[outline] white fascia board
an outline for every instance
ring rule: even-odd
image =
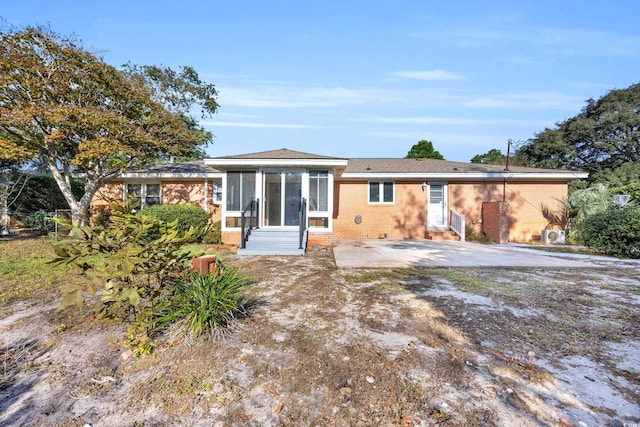
[[[583,179],[588,178],[588,172],[554,172],[546,173],[542,172],[522,173],[483,173],[473,172],[471,173],[343,173],[338,179],[344,180],[347,179],[365,179],[372,180],[387,179],[404,180],[413,179],[426,180],[430,179],[447,180],[462,180],[471,179],[494,180],[512,179],[527,180],[534,180]]]
[[[284,166],[302,167],[307,166],[329,166],[331,167],[346,166],[349,160],[337,159],[205,159],[204,162],[206,165],[217,166],[236,166],[241,167],[262,166],[271,166],[275,167]]]
[[[143,173],[129,172],[120,174],[116,179],[120,178],[125,179],[153,178],[158,179],[168,179],[201,178],[208,178],[213,179],[218,178],[222,178],[223,174],[219,172],[213,173]]]

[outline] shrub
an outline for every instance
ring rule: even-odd
[[[211,227],[207,230],[202,239],[203,243],[208,244],[219,244],[221,241],[221,221],[217,221],[211,225]]]
[[[622,209],[616,206],[601,212],[596,213],[584,219],[584,237],[586,245],[603,253],[623,258],[640,258],[640,208],[635,206],[628,206]]]
[[[80,307],[84,302],[84,291],[94,296],[101,289],[102,310],[101,314],[131,323],[128,333],[128,344],[134,348],[134,353],[143,354],[149,351],[149,335],[154,327],[154,317],[166,306],[175,288],[191,272],[190,263],[192,255],[182,249],[183,245],[197,240],[204,233],[204,229],[191,229],[184,233],[178,230],[176,223],[167,223],[148,215],[141,216],[130,214],[132,200],[116,206],[105,228],[97,227],[93,229],[89,227],[74,228],[69,239],[54,244],[57,257],[52,263],[76,265],[88,278],[78,284],[69,284],[63,288],[64,296],[59,308],[63,309],[74,303]]]
[[[37,211],[39,212],[34,212],[28,215],[21,220],[23,225],[41,233],[46,233],[55,229],[54,214],[42,211]]]
[[[216,271],[206,275],[197,273],[189,280],[178,285],[165,312],[157,320],[158,327],[164,327],[173,322],[176,329],[190,339],[194,339],[226,328],[234,318],[245,314],[244,308],[242,304],[246,288],[250,285],[249,279],[241,274],[238,269],[228,267],[219,259],[216,263]]]
[[[175,205],[165,204],[163,205],[153,205],[140,210],[137,215],[149,215],[166,223],[171,223],[177,219],[177,228],[181,231],[186,232],[190,227],[201,228],[205,227],[208,221],[208,215],[204,209],[198,206],[190,205]]]
[[[48,175],[36,175],[30,177],[27,181],[23,190],[20,194],[13,206],[16,216],[21,217],[35,211],[44,210],[50,212],[60,209],[70,209],[54,178]],[[71,180],[71,188],[73,195],[76,200],[80,199],[84,193],[84,182],[73,177]]]

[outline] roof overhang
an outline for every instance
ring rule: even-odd
[[[588,178],[588,172],[540,172],[520,173],[514,172],[510,173],[502,172],[477,172],[461,173],[456,173],[343,173],[339,179],[366,179],[370,180],[374,179],[411,180],[415,179],[420,180],[448,180],[452,181],[456,180],[460,181],[465,180],[493,180],[497,181],[506,180],[527,180],[531,181],[550,180],[575,180]]]
[[[230,159],[219,158],[221,159],[205,159],[204,161],[205,165],[227,168],[232,167],[340,167],[347,166],[349,160],[343,159]]]
[[[186,173],[178,173],[164,172],[160,173],[146,172],[127,172],[119,175],[117,178],[128,179],[141,179],[145,178],[162,179],[209,179],[222,178],[223,173],[219,172],[210,172],[204,173],[200,172]]]

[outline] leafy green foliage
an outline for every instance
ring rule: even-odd
[[[52,231],[55,229],[55,222],[54,217],[56,216],[52,213],[43,211],[37,211],[39,212],[34,212],[28,215],[21,220],[24,226],[32,229],[39,232],[44,233]]]
[[[635,206],[628,206],[622,209],[616,206],[589,216],[584,222],[584,237],[586,245],[604,253],[622,258],[640,258],[640,208]]]
[[[167,223],[171,223],[177,220],[177,228],[181,231],[187,231],[190,227],[197,228],[202,228],[206,227],[208,220],[208,215],[204,209],[198,206],[190,205],[181,205],[162,204],[149,206],[139,211],[138,216],[148,215]]]
[[[476,155],[471,159],[471,163],[486,164],[505,164],[506,160],[506,155],[501,152],[500,150],[496,149],[492,149],[487,152],[488,153]]]
[[[69,205],[65,199],[54,178],[49,175],[36,175],[30,177],[26,182],[24,188],[16,200],[13,206],[14,215],[20,217],[36,211],[44,210],[51,213],[57,209],[69,209]],[[84,181],[72,177],[70,182],[73,195],[76,200],[80,199],[84,193]]]
[[[172,322],[188,337],[195,338],[227,327],[234,318],[245,313],[242,303],[247,288],[251,283],[249,279],[241,274],[238,269],[229,267],[222,261],[216,259],[216,271],[206,275],[197,273],[190,279],[179,284],[166,311],[158,320],[158,326],[165,326]]]
[[[517,151],[517,157],[530,166],[587,170],[590,174],[590,182],[609,182],[613,185],[623,185],[640,181],[638,165],[640,161],[640,124],[638,113],[640,106],[640,84],[635,84],[627,88],[612,90],[598,100],[591,99],[578,115],[557,124],[555,129],[545,129]]]
[[[202,239],[203,243],[210,244],[219,244],[221,241],[221,221],[215,221],[207,231]]]
[[[585,189],[573,191],[565,201],[568,211],[568,215],[571,220],[571,229],[572,237],[579,241],[584,241],[583,229],[585,220],[593,215],[607,210],[613,203],[613,199],[610,190],[605,184],[597,183]]]
[[[444,158],[433,146],[433,142],[426,140],[420,140],[417,144],[413,145],[405,158],[429,158],[433,159],[444,160]]]
[[[191,228],[184,232],[179,229],[177,222],[167,223],[148,215],[135,215],[130,213],[134,207],[134,201],[130,200],[115,206],[108,227],[95,227],[92,231],[89,227],[73,228],[70,238],[54,245],[57,257],[53,264],[70,264],[79,268],[87,278],[83,283],[63,287],[64,296],[60,306],[61,310],[73,304],[80,306],[84,304],[83,290],[93,296],[100,289],[103,306],[101,314],[130,321],[138,328],[136,332],[146,336],[153,326],[152,319],[154,312],[165,306],[176,285],[184,280],[190,269],[191,255],[181,249],[184,244],[197,240],[206,230]]]

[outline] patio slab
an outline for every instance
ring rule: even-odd
[[[612,263],[623,264],[638,268],[640,264],[634,260],[620,260],[610,257],[563,253],[557,253],[527,248],[526,245],[512,244],[484,244],[469,242],[456,242],[420,240],[346,240],[335,243],[333,248],[336,265],[341,268],[386,268],[419,267],[511,267],[519,268],[534,267],[559,268],[608,268]]]

